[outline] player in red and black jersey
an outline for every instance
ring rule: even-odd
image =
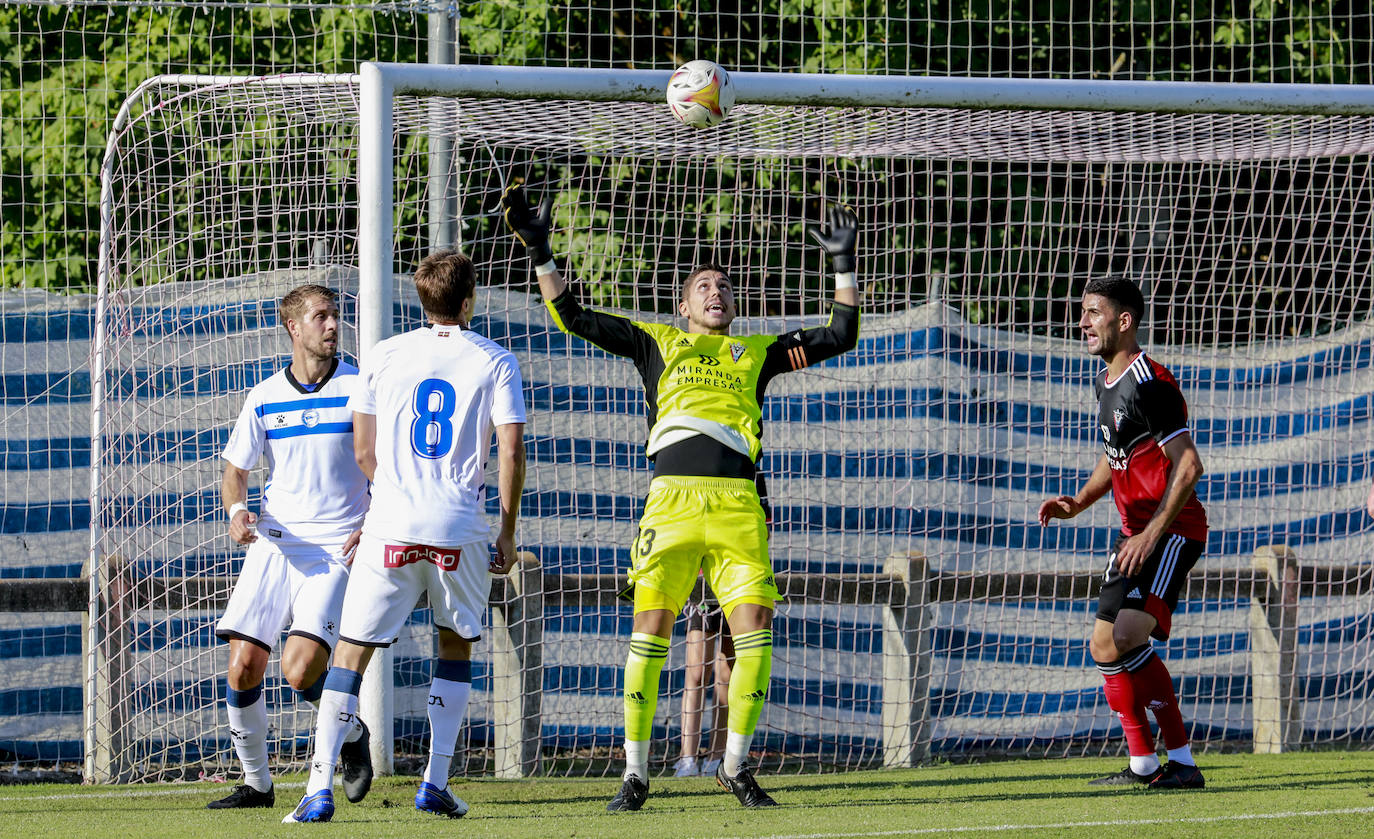
[[[1207,532],[1206,513],[1193,491],[1204,470],[1187,426],[1187,406],[1172,374],[1141,351],[1136,333],[1146,307],[1140,290],[1128,280],[1113,278],[1092,280],[1085,289],[1081,322],[1089,352],[1108,364],[1096,383],[1099,406],[1098,421],[1104,452],[1088,480],[1076,495],[1049,499],[1040,505],[1038,516],[1043,527],[1053,519],[1073,518],[1111,490],[1122,519],[1122,531],[1109,557],[1089,650],[1103,675],[1108,703],[1121,719],[1130,753],[1130,765],[1119,773],[1091,782],[1106,785],[1148,784],[1151,788],[1202,788],[1205,782],[1195,763],[1168,670],[1151,645],[1151,637],[1166,640],[1170,633],[1171,615],[1190,570],[1202,554]],[[1147,711],[1153,712],[1168,751],[1168,764],[1160,766]]]

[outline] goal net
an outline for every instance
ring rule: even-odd
[[[248,388],[289,361],[275,303],[292,286],[317,281],[342,290],[346,323],[373,316],[355,301],[380,299],[385,332],[421,325],[409,272],[447,234],[476,259],[482,283],[474,327],[518,354],[527,387],[529,471],[518,538],[545,573],[539,715],[545,772],[608,773],[622,739],[619,682],[632,615],[604,583],[624,571],[649,478],[642,390],[634,367],[553,328],[522,253],[500,222],[499,194],[515,177],[556,195],[553,246],[582,302],[648,320],[672,320],[680,278],[702,261],[726,264],[740,291],[738,333],[774,333],[824,322],[832,293],[828,262],[803,231],[833,201],[853,206],[861,222],[862,337],[855,352],[770,385],[761,465],[771,491],[771,560],[790,594],[777,610],[772,690],[755,742],[764,769],[869,768],[936,756],[1116,753],[1121,738],[1086,649],[1097,583],[1119,520],[1110,501],[1046,530],[1034,522],[1040,500],[1079,488],[1100,453],[1092,381],[1100,362],[1086,355],[1076,327],[1082,284],[1108,272],[1137,280],[1150,300],[1144,343],[1180,380],[1207,473],[1198,489],[1212,525],[1208,550],[1162,650],[1199,748],[1251,748],[1281,716],[1282,747],[1365,743],[1370,732],[1367,556],[1370,400],[1374,118],[1288,114],[1174,113],[752,104],[746,97],[718,128],[693,132],[653,102],[396,95],[392,106],[382,295],[360,284],[359,181],[358,144],[378,123],[359,119],[358,79],[299,76],[245,80],[169,79],[139,91],[110,141],[106,167],[97,405],[92,628],[88,675],[88,773],[99,778],[161,778],[236,770],[222,707],[227,650],[211,632],[243,555],[228,540],[217,494],[223,444]],[[423,752],[433,645],[423,601],[394,650],[392,729],[400,757]],[[492,685],[489,645],[476,647],[475,689],[455,771],[490,772],[494,721],[513,713]],[[267,682],[274,757],[287,766],[307,757],[313,713],[287,689],[274,659]],[[655,772],[677,758],[686,655],[680,624],[665,673],[652,747]],[[349,328],[343,353],[356,359],[359,333]]]

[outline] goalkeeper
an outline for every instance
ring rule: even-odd
[[[828,325],[768,336],[730,336],[729,328],[737,313],[733,287],[725,269],[715,264],[698,265],[685,279],[678,307],[687,329],[583,309],[555,264],[549,242],[552,194],[534,209],[518,181],[502,195],[506,222],[525,247],[549,311],[560,330],[584,338],[607,352],[632,359],[644,382],[648,414],[646,453],[654,465],[654,475],[631,554],[635,612],[624,680],[626,766],[620,791],[606,807],[612,811],[638,811],[647,799],[649,738],[673,624],[701,571],[721,606],[735,642],[736,660],[730,683],[727,748],[715,778],[746,807],[774,806],[776,802],[758,786],[746,761],[766,696],[771,669],[773,607],[779,596],[769,558],[765,515],[756,485],[761,447],[761,402],[767,385],[775,376],[817,364],[855,347],[860,315],[855,275],[856,216],[849,208],[831,207],[829,224],[810,226],[808,231],[832,258],[836,276],[834,303]]]

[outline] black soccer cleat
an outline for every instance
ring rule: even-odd
[[[274,785],[264,792],[259,791],[247,784],[241,784],[236,786],[233,792],[224,798],[210,802],[206,805],[207,809],[262,808],[272,808],[275,803],[275,796]]]
[[[1199,768],[1195,765],[1183,764],[1176,761],[1169,761],[1163,768],[1149,783],[1149,789],[1200,789],[1205,788],[1205,779]]]
[[[776,801],[759,787],[747,765],[742,765],[736,775],[732,778],[726,775],[723,761],[716,769],[715,777],[719,786],[734,794],[742,805],[747,808],[767,807],[778,806]]]
[[[1149,774],[1137,774],[1129,766],[1117,773],[1090,781],[1088,785],[1105,786],[1120,786],[1149,785],[1163,773],[1162,767]]]
[[[366,725],[362,724],[362,735],[353,742],[345,742],[340,749],[340,763],[343,791],[348,801],[354,803],[362,801],[369,791],[373,778],[373,770],[369,746],[370,735]]]
[[[647,782],[635,775],[629,775],[624,780],[621,788],[614,798],[609,802],[606,808],[609,812],[639,811],[647,800],[648,786]]]

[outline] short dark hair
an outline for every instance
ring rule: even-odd
[[[333,304],[337,304],[338,294],[333,289],[317,284],[306,284],[293,289],[286,294],[280,301],[278,315],[281,326],[285,328],[288,320],[299,319],[303,316],[310,300],[318,299]]]
[[[683,280],[679,296],[679,300],[685,299],[691,282],[701,275],[708,272],[716,272],[721,274],[729,281],[733,284],[728,269],[721,265],[713,262],[699,264],[691,270]]]
[[[1116,307],[1118,312],[1124,310],[1129,311],[1134,315],[1137,326],[1143,319],[1146,311],[1146,304],[1142,293],[1136,284],[1124,277],[1100,277],[1089,281],[1084,290],[1084,295],[1095,294],[1110,300]]]
[[[433,252],[421,262],[412,278],[423,309],[432,320],[447,323],[458,323],[464,301],[473,296],[476,285],[475,267],[470,257],[454,248]]]

